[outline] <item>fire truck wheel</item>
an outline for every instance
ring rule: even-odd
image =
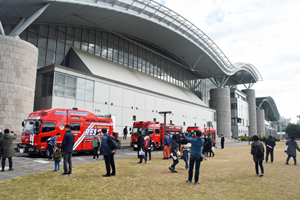
[[[44,154],[44,157],[49,158],[50,153],[48,149],[47,149]]]
[[[152,142],[150,147],[151,151],[155,150],[155,146]]]

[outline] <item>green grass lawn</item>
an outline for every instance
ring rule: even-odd
[[[285,164],[286,155],[283,151],[285,146],[284,142],[278,142],[275,148],[275,161],[273,164],[264,162],[265,176],[261,177],[256,176],[254,165],[249,145],[215,150],[216,156],[201,163],[200,172],[200,185],[189,184],[185,182],[188,176],[188,170],[182,170],[185,162],[181,159],[176,168],[179,174],[171,173],[168,168],[172,163],[171,159],[167,160],[162,160],[162,156],[153,156],[152,160],[145,164],[139,165],[137,158],[120,159],[116,161],[117,176],[105,178],[101,176],[106,173],[104,161],[74,166],[73,173],[71,176],[61,176],[62,168],[61,173],[48,171],[5,180],[0,182],[0,199],[112,199],[300,199],[300,165],[293,165],[293,160],[290,160],[290,166]]]

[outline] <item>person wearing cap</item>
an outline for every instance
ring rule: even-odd
[[[262,157],[257,157],[256,153],[258,150],[259,147],[263,153],[264,154],[264,147],[262,142],[260,140],[259,142],[259,137],[256,135],[255,135],[252,137],[253,141],[251,145],[251,153],[253,156],[253,161],[255,162],[255,166],[256,174],[257,176],[261,176],[261,178],[264,174],[264,169],[263,165],[264,155],[262,155]],[[259,175],[259,171],[258,164],[260,167],[261,171],[261,175]]]
[[[71,132],[70,128],[72,127],[68,124],[66,125],[65,126],[65,130],[66,132],[63,139],[61,148],[63,152],[63,157],[64,163],[63,161],[64,167],[64,173],[61,175],[71,175],[72,173],[72,155],[75,138],[75,135]],[[69,168],[68,170],[68,166],[69,164]]]
[[[9,171],[13,171],[15,169],[11,168],[13,167],[12,157],[15,156],[15,151],[13,145],[13,139],[14,141],[17,137],[17,136],[13,131],[11,132],[15,134],[14,135],[10,135],[9,130],[10,129],[6,129],[5,128],[3,137],[0,138],[0,146],[2,146],[2,170],[0,171],[4,172],[5,170],[6,157],[7,159],[8,157],[9,165]]]
[[[168,135],[168,133],[165,133],[164,144],[164,149],[163,154],[164,158],[162,159],[169,159],[170,154],[169,153],[170,141]]]
[[[295,136],[291,136],[291,139],[286,142],[286,144],[288,147],[287,152],[288,156],[286,162],[287,165],[289,165],[289,160],[292,156],[294,160],[294,165],[297,165],[296,155],[297,156],[296,148],[300,153],[300,149],[296,141],[295,140]]]

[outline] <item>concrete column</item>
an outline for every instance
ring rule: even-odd
[[[261,136],[261,132],[262,133],[264,137],[265,135],[265,114],[264,110],[258,109],[257,111],[256,109],[257,115],[257,135],[260,136]]]
[[[246,89],[241,91],[247,95],[247,96],[249,111],[249,116],[250,136],[256,135],[257,133],[257,126],[256,109],[256,103],[255,94],[255,90],[251,89]]]
[[[210,90],[210,107],[216,109],[217,121],[217,132],[218,136],[224,135],[224,137],[230,138],[231,134],[231,114],[230,95],[230,89],[228,88],[216,88]]]
[[[7,36],[0,35],[0,128],[3,130],[7,128],[16,132],[19,139],[22,129],[21,122],[28,117],[29,113],[33,112],[35,86],[38,54],[38,49],[33,45],[23,40]]]

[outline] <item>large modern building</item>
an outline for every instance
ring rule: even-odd
[[[256,102],[255,91],[250,87],[255,83],[262,80],[260,73],[253,65],[245,63],[232,63],[211,39],[197,27],[182,16],[162,5],[151,0],[0,0],[0,62],[1,66],[0,77],[0,125],[21,132],[21,123],[33,110],[57,108],[76,108],[93,112],[97,114],[110,114],[116,117],[116,128],[119,133],[124,126],[132,126],[133,121],[164,121],[159,111],[172,111],[167,117],[167,123],[182,125],[185,129],[188,126],[202,126],[210,121],[218,133],[230,137],[232,130],[231,126],[235,124],[247,124],[251,135],[257,134]],[[244,99],[236,101],[236,105],[247,101],[247,106],[243,104],[243,109],[247,109],[248,116],[231,115],[230,87],[243,83],[247,89],[237,93]],[[246,131],[243,127],[242,134]]]

